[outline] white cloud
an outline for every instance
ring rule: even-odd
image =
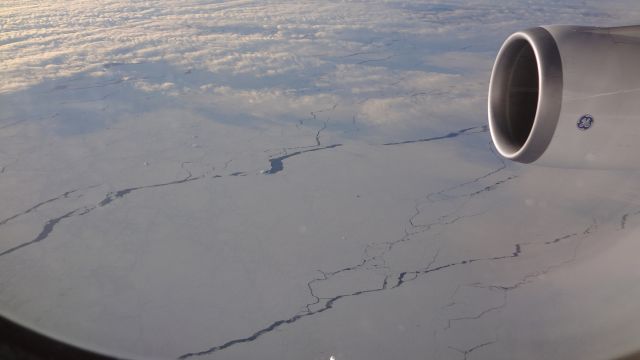
[[[142,80],[141,80],[134,82],[134,86],[139,89],[146,92],[162,91],[166,91],[171,89],[175,87],[175,84],[174,84],[170,82],[166,82],[159,84],[155,84],[146,82]]]
[[[100,3],[90,0],[79,0],[64,5],[48,4],[29,5],[21,1],[5,2],[0,11],[2,26],[0,37],[0,94],[10,94],[53,81],[81,77],[117,81],[129,81],[143,93],[177,96],[184,105],[194,102],[219,119],[229,116],[267,121],[297,121],[310,118],[310,112],[339,104],[332,113],[330,130],[347,127],[357,118],[361,134],[401,137],[433,132],[437,127],[452,130],[461,125],[481,122],[478,115],[484,112],[487,77],[495,51],[504,37],[514,30],[543,23],[589,23],[622,22],[633,15],[614,6],[603,10],[598,3],[564,2],[561,6],[551,2],[525,6],[516,2],[497,5],[490,1],[417,2],[391,1],[314,2],[310,3],[237,1],[218,3],[178,3],[168,0],[132,3],[123,1]]]

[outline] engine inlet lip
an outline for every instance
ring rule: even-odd
[[[496,58],[490,80],[488,99],[488,112],[490,133],[497,150],[503,157],[519,162],[530,163],[538,159],[544,152],[550,143],[556,128],[562,104],[563,78],[561,57],[556,41],[550,33],[543,26],[514,33],[505,41]],[[536,111],[528,136],[523,143],[513,138],[506,129],[510,120],[506,114],[505,105],[512,68],[515,62],[514,58],[518,48],[522,48],[524,41],[533,51],[536,62],[538,77],[538,91]]]

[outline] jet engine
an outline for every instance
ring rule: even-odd
[[[605,28],[574,26],[544,26],[517,32],[507,38],[498,53],[491,76],[488,98],[488,113],[491,136],[499,153],[506,158],[520,162],[562,167],[605,169],[621,168],[634,169],[640,168],[640,26]]]

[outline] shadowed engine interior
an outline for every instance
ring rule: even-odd
[[[511,151],[516,152],[525,144],[532,129],[536,115],[539,93],[539,76],[535,53],[529,42],[523,39],[519,39],[510,43],[496,67],[501,76],[496,77],[497,83],[491,96],[492,100],[491,104],[498,131],[499,141]]]

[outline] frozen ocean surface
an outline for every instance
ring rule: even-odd
[[[637,350],[640,331],[640,242],[640,175],[632,172],[585,171],[522,166],[501,160],[493,150],[486,126],[486,93],[493,59],[504,38],[514,31],[543,24],[619,25],[636,23],[640,10],[636,2],[546,1],[534,4],[523,1],[383,1],[313,2],[239,1],[75,1],[62,4],[5,0],[0,6],[0,296],[0,315],[67,343],[125,358],[210,359],[604,359]]]

